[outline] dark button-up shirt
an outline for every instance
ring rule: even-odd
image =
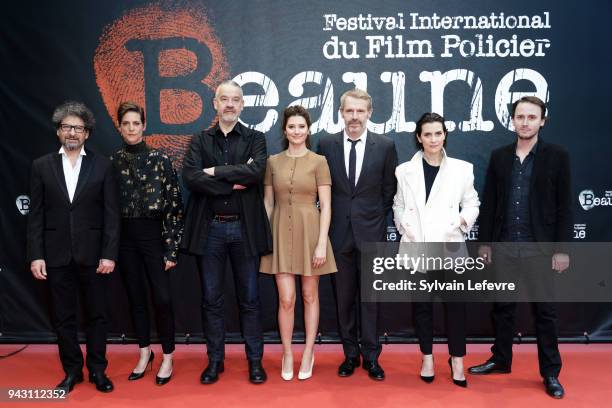
[[[236,126],[225,136],[218,125],[214,136],[215,142],[215,147],[219,153],[223,161],[222,165],[234,165],[236,149],[240,136],[238,126]],[[222,195],[211,198],[211,208],[213,213],[217,215],[240,215],[240,206],[237,194],[235,190],[230,195]]]
[[[521,163],[519,156],[515,156],[512,169],[510,188],[506,203],[506,208],[503,228],[502,229],[502,241],[513,242],[533,242],[534,240],[530,220],[529,197],[530,184],[535,158],[536,144]]]

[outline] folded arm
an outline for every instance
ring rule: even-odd
[[[186,187],[193,193],[211,196],[226,195],[231,194],[234,184],[217,177],[209,175],[204,172],[203,155],[204,153],[202,143],[199,135],[194,135],[187,151],[184,157],[182,174]]]
[[[249,160],[245,163],[240,164],[216,166],[214,168],[214,177],[233,184],[238,184],[246,186],[260,183],[263,179],[265,173],[267,156],[267,152],[265,136],[259,132],[253,135],[254,139],[252,143]]]

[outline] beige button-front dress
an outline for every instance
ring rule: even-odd
[[[269,157],[264,181],[264,185],[273,185],[275,202],[271,225],[273,236],[273,254],[262,257],[260,268],[261,272],[269,274],[286,273],[309,276],[328,274],[338,271],[336,265],[330,241],[327,238],[327,248],[326,261],[320,268],[312,269],[312,260],[319,236],[320,212],[316,205],[317,201],[317,188],[321,185],[331,185],[331,178],[329,168],[325,157],[308,150],[304,155],[299,157],[291,156],[285,151]]]

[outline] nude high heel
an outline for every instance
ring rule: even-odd
[[[285,370],[285,362],[284,364],[285,358],[284,360],[285,355],[283,354],[281,362],[281,376],[283,380],[288,381],[292,380],[293,376],[294,376],[293,369],[293,361],[291,362],[290,369],[286,371]]]

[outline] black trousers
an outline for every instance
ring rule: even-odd
[[[170,288],[169,274],[174,270],[165,271],[164,250],[161,234],[161,221],[157,220],[122,220],[122,232],[119,253],[119,268],[128,296],[131,315],[140,348],[150,346],[150,314],[148,306],[147,285],[151,288],[152,299],[155,311],[157,330],[163,352],[167,354],[171,353],[175,350],[174,331],[174,319]]]
[[[558,377],[562,364],[558,346],[558,323],[554,304],[545,302],[530,302],[535,321],[539,367],[540,375],[544,377],[553,376]],[[496,302],[493,307],[491,315],[495,331],[496,338],[491,350],[493,354],[492,361],[511,367],[513,358],[512,351],[513,339],[515,328],[515,313],[517,302]]]
[[[377,359],[382,349],[379,339],[377,328],[378,318],[378,304],[373,302],[361,302],[360,297],[361,275],[361,254],[354,240],[352,233],[348,233],[342,248],[334,249],[334,254],[338,272],[332,275],[332,283],[336,299],[339,332],[343,346],[343,350],[346,357],[351,358],[357,357],[361,354],[365,360],[372,361]],[[361,341],[361,348],[359,342],[359,337]]]
[[[445,330],[448,341],[449,355],[456,357],[463,357],[466,353],[466,304],[463,302],[446,302],[451,295],[443,291],[435,291],[428,295],[429,300],[435,297],[439,297],[442,301],[445,317]],[[419,340],[420,351],[424,354],[432,354],[433,342],[433,301],[413,302],[413,320],[416,334]],[[451,282],[462,277],[451,270],[431,270],[426,272],[426,280],[429,282]]]
[[[86,339],[86,366],[90,372],[104,372],[108,364],[105,356],[106,348],[107,320],[105,312],[107,287],[109,275],[95,273],[97,266],[88,266],[78,265],[73,262],[69,265],[61,267],[47,267],[47,278],[50,290],[52,309],[52,318],[57,334],[60,358],[65,374],[81,374],[84,363],[83,357],[79,344],[78,337],[77,308],[79,295],[85,310],[84,320]]]
[[[445,322],[445,328],[448,341],[448,348],[450,356],[459,357],[463,357],[466,353],[466,304],[461,302],[444,302]],[[433,302],[415,302],[413,305],[413,318],[416,334],[419,340],[420,351],[424,354],[432,354],[433,342]]]
[[[538,353],[539,370],[542,377],[558,376],[562,366],[561,358],[558,347],[558,323],[555,304],[550,302],[536,302],[529,302],[534,319]],[[529,292],[529,286],[532,290],[530,294],[532,300],[545,299],[550,299],[554,296],[548,292],[553,289],[550,281],[551,269],[551,256],[512,257],[498,253],[494,255],[494,262],[503,265],[503,274],[519,276],[518,281],[524,287],[524,291]],[[496,338],[491,350],[493,354],[492,361],[511,367],[512,361],[512,348],[515,329],[515,320],[516,302],[495,302],[491,314]]]

